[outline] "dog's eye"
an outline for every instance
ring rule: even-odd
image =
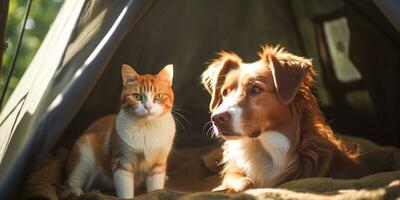
[[[260,87],[253,85],[250,90],[251,94],[256,94],[260,93],[262,89]]]

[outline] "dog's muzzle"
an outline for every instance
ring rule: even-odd
[[[223,112],[219,113],[215,113],[213,115],[212,113],[211,120],[216,128],[217,128],[218,133],[224,135],[228,136],[233,135],[238,135],[235,133],[233,133],[232,126],[232,117],[230,113],[228,112]]]

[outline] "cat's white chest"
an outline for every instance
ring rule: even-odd
[[[144,152],[145,157],[151,156],[151,153],[155,151],[168,151],[171,149],[175,133],[175,123],[171,113],[166,113],[150,121],[136,121],[122,112],[118,114],[116,126],[117,133],[123,141],[136,151]]]

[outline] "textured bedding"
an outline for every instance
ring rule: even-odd
[[[234,194],[227,194],[220,192],[208,192],[214,187],[218,185],[219,181],[218,172],[220,168],[217,164],[221,156],[221,149],[217,146],[210,146],[175,150],[171,156],[168,171],[169,178],[167,182],[166,189],[161,191],[156,191],[146,194],[142,191],[137,191],[135,199],[174,200],[180,199],[185,200],[222,199],[257,199],[261,200],[268,199],[386,199],[395,199],[400,197],[400,150],[393,147],[383,146],[379,146],[365,139],[341,136],[349,145],[359,145],[363,155],[362,160],[366,162],[371,170],[371,175],[359,179],[349,180],[344,180],[319,177],[295,180],[287,182],[275,188],[261,188],[248,190],[242,193]],[[61,149],[46,158],[41,165],[36,168],[26,181],[22,195],[23,199],[49,199],[53,200],[60,199],[118,199],[110,192],[90,191],[79,197],[74,196],[63,184],[65,178],[64,169],[63,169],[68,152],[66,149]]]

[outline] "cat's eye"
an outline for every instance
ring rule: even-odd
[[[143,98],[142,95],[138,94],[139,93],[134,93],[133,95],[132,93],[132,98],[133,96],[134,100],[138,101],[142,101]]]
[[[159,100],[163,99],[165,95],[161,93],[159,93],[155,95],[154,98],[155,100]]]

